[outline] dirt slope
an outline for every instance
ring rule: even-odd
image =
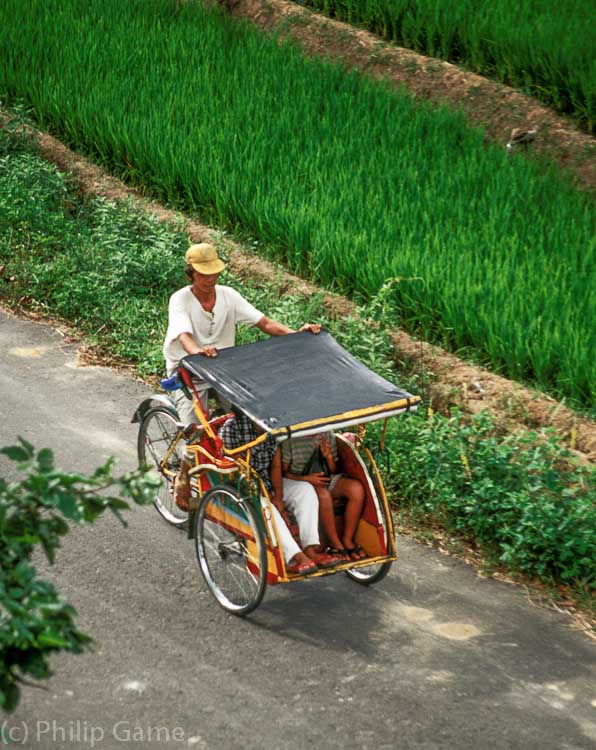
[[[571,119],[556,113],[536,100],[500,83],[486,79],[452,64],[392,45],[364,30],[327,18],[286,0],[219,0],[234,16],[247,18],[265,30],[278,30],[282,36],[293,39],[309,54],[340,60],[372,76],[389,80],[399,87],[404,87],[422,99],[462,108],[471,124],[483,126],[487,138],[506,145],[513,129],[539,131],[536,140],[528,147],[531,153],[552,158],[563,168],[568,170],[578,185],[590,191],[596,191],[596,140],[576,127]]]
[[[508,429],[554,427],[583,460],[596,462],[596,423],[580,416],[552,398],[491,373],[487,370],[465,362],[438,347],[416,340],[403,331],[397,330],[392,333],[397,358],[414,362],[418,368],[427,370],[431,378],[430,395],[437,409],[456,404],[471,413],[487,408],[508,424]],[[48,134],[35,131],[34,136],[40,145],[43,156],[54,163],[62,170],[74,173],[84,192],[116,199],[130,198],[162,220],[185,221],[187,233],[193,242],[212,238],[216,229],[191,221],[177,213],[142,197],[119,180],[107,174],[87,159],[75,153]],[[234,244],[228,243],[231,270],[242,276],[260,277],[268,281],[275,277],[285,292],[307,295],[315,293],[318,289]],[[325,304],[340,315],[355,315],[354,304],[342,296],[326,294]],[[0,112],[0,125],[7,119]]]

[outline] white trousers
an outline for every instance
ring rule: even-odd
[[[285,506],[296,518],[302,547],[319,544],[318,515],[319,517],[318,499],[314,489],[310,483],[283,478],[283,497]],[[301,549],[295,540],[281,514],[272,503],[273,514],[285,562],[288,563]]]
[[[296,517],[302,547],[319,544],[319,504],[316,492],[311,483],[283,478],[283,498],[286,508]]]
[[[173,396],[179,416],[179,421],[185,424],[197,422],[198,420],[193,407],[193,401],[186,397],[182,389],[174,391]],[[197,383],[195,380],[195,386],[203,404],[207,409],[207,392],[210,386],[206,383]]]
[[[179,416],[179,421],[185,424],[195,423],[199,420],[194,410],[192,399],[187,399],[182,390],[175,391],[173,396]],[[205,409],[206,409],[209,417],[209,383],[194,381],[197,392]],[[231,411],[231,404],[225,399],[212,391],[211,395],[215,396],[216,400],[216,407],[227,412]]]
[[[300,548],[291,533],[281,514],[272,503],[272,509],[276,527],[285,562],[289,563],[296,554],[300,552]]]

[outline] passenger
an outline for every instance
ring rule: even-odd
[[[332,432],[310,436],[293,438],[282,443],[282,472],[284,479],[284,493],[293,485],[308,484],[313,487],[318,497],[321,524],[330,545],[326,551],[331,555],[340,557],[345,560],[359,560],[366,557],[366,552],[361,546],[355,543],[354,537],[365,499],[365,488],[359,480],[345,476],[338,472],[338,455],[337,442]],[[338,533],[335,520],[334,500],[346,498],[342,538]]]
[[[235,330],[237,325],[255,326],[268,335],[276,336],[294,333],[292,329],[264,315],[231,287],[218,285],[219,274],[224,270],[225,264],[218,256],[215,246],[205,243],[192,245],[187,251],[185,272],[191,283],[170,296],[168,314],[168,326],[163,349],[168,377],[176,371],[180,359],[189,354],[202,354],[208,357],[216,357],[218,350],[235,345]],[[174,396],[180,420],[185,424],[193,423],[195,419],[192,401],[186,398],[182,390],[177,390]],[[206,409],[206,397],[209,386],[203,381],[197,381],[197,390]],[[301,327],[299,331],[310,331],[316,334],[320,332],[320,324],[306,324]]]
[[[316,551],[320,544],[318,529],[318,502],[316,493],[308,485],[296,483],[297,487],[287,488],[281,472],[281,453],[273,436],[269,435],[265,441],[250,449],[250,465],[260,476],[270,495],[287,571],[291,573],[305,573],[313,571],[318,567],[325,568],[334,566],[338,561],[331,556]],[[241,410],[233,407],[234,416],[225,422],[219,433],[225,447],[230,450],[240,447],[257,439],[259,435],[258,428]],[[288,527],[288,509],[295,515],[298,525],[302,551],[295,541]]]

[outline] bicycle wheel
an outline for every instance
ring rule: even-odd
[[[392,565],[392,561],[385,562],[346,570],[346,574],[349,578],[358,583],[364,585],[370,585],[381,581],[387,574]]]
[[[362,585],[371,585],[380,581],[387,575],[394,561],[389,561],[346,570],[347,576],[354,581]],[[384,503],[379,502],[380,518],[384,538],[387,544],[389,533],[392,533],[392,525],[387,520]],[[367,469],[377,496],[380,498],[381,494],[379,484],[378,471],[375,464],[369,462]]]
[[[180,509],[174,501],[173,490],[173,481],[180,467],[185,448],[185,443],[183,439],[179,439],[172,451],[172,446],[179,433],[174,413],[163,407],[158,406],[148,410],[144,416],[139,429],[137,446],[139,463],[155,466],[160,476],[161,481],[154,498],[154,506],[164,519],[173,525],[180,526],[188,519],[188,513]]]
[[[220,605],[229,612],[238,615],[246,615],[258,606],[264,595],[267,577],[267,556],[264,538],[254,510],[248,501],[243,499],[231,488],[220,486],[211,489],[203,497],[195,517],[194,537],[197,557],[201,571],[210,590]]]

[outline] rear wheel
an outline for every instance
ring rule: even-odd
[[[370,585],[381,581],[387,574],[392,565],[392,561],[349,569],[346,572],[347,576],[357,583],[364,585]]]
[[[195,518],[194,538],[199,566],[209,588],[220,605],[229,612],[238,615],[245,615],[254,610],[261,601],[265,591],[267,576],[267,557],[264,537],[252,506],[229,487],[214,487],[203,496]]]
[[[140,425],[137,446],[139,463],[154,467],[161,477],[161,482],[155,494],[154,505],[163,518],[173,525],[180,526],[188,519],[188,513],[180,509],[174,501],[173,488],[173,481],[180,468],[185,449],[185,441],[179,438],[172,450],[179,433],[176,417],[173,412],[164,407],[153,407],[146,412]]]
[[[349,569],[346,572],[349,578],[358,583],[364,585],[370,585],[381,581],[388,573],[394,561],[388,561],[380,563]],[[392,527],[388,522],[385,511],[384,503],[380,502],[379,505],[382,533],[385,540],[387,546],[389,542],[388,536]],[[380,501],[382,493],[379,484],[380,479],[375,466],[368,461],[367,469],[377,495]]]

